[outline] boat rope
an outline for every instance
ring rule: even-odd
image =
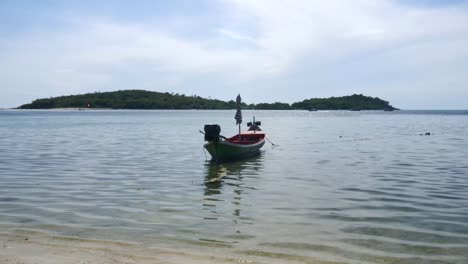
[[[273,147],[280,146],[274,143],[267,137],[266,136],[267,141],[272,144]]]

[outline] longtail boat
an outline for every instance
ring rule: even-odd
[[[235,160],[250,157],[259,153],[261,148],[265,143],[266,135],[260,127],[261,123],[260,121],[255,121],[255,116],[252,122],[247,123],[248,130],[244,132],[241,132],[242,115],[240,105],[241,100],[239,94],[236,100],[237,106],[237,111],[235,117],[237,126],[239,124],[239,133],[229,138],[220,135],[221,130],[220,126],[216,124],[212,125],[205,125],[204,129],[205,141],[204,147],[210,154],[214,160],[219,161]]]

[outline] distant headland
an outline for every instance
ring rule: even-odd
[[[183,94],[165,93],[141,90],[121,90],[112,92],[98,92],[79,95],[73,95],[39,99],[35,100],[31,103],[19,106],[18,109],[42,109],[73,108],[114,109],[235,109],[236,105],[235,101],[225,101],[214,99],[208,99],[193,95],[189,96]],[[278,102],[272,103],[247,104],[243,103],[242,107],[246,109],[277,110],[351,110],[357,111],[362,110],[384,110],[388,111],[397,110],[386,101],[376,97],[371,97],[360,94],[354,94],[349,96],[322,98],[312,98],[291,104]]]

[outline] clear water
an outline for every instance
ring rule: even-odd
[[[260,156],[241,162],[214,165],[206,160],[202,147],[204,137],[198,132],[204,124],[215,123],[222,125],[222,134],[229,136],[236,132],[234,111],[18,111],[0,111],[0,231],[6,232],[18,229],[38,230],[58,235],[103,239],[135,241],[144,245],[200,251],[210,255],[256,259],[268,263],[331,261],[347,263],[468,263],[468,111],[325,112],[289,111],[244,111],[244,120],[254,114],[271,141],[280,146],[265,145]],[[419,134],[429,132],[430,136]]]

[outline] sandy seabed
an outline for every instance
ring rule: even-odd
[[[22,232],[4,233],[0,233],[0,264],[7,264],[106,264],[161,263],[185,263],[189,264],[208,263],[259,263],[261,262],[236,259],[223,258],[196,254],[192,252],[186,252],[160,248],[146,248],[139,245],[125,242],[113,241],[105,241],[66,237],[53,236],[32,231],[20,231]]]

